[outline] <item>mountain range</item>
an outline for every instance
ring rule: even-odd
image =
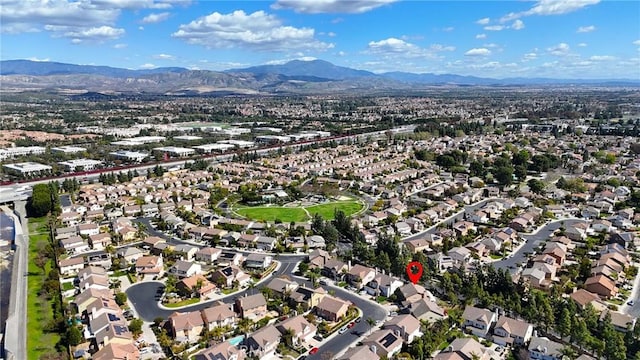
[[[296,60],[277,65],[266,65],[223,71],[191,70],[178,67],[171,67],[137,70],[110,67],[24,60],[0,60],[0,77],[3,89],[12,91],[39,90],[114,92],[141,92],[180,95],[225,93],[256,94],[310,94],[314,93],[359,92],[366,93],[417,90],[433,86],[540,86],[565,85],[640,86],[640,80],[615,79],[607,80],[596,80],[586,79],[576,80],[537,78],[520,78],[498,79],[446,74],[391,72],[379,74],[340,66],[321,60],[306,61]]]

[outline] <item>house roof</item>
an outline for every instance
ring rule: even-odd
[[[405,333],[411,334],[415,331],[420,329],[420,321],[410,314],[404,315],[399,315],[386,322],[384,325],[385,328],[392,326],[396,326],[403,329]]]
[[[471,306],[467,306],[463,313],[462,318],[466,320],[475,321],[481,322],[486,324],[490,324],[490,319],[494,316],[493,312],[487,309],[478,308]]]
[[[501,328],[505,330],[509,334],[518,336],[524,338],[528,330],[532,325],[524,321],[520,320],[513,319],[506,316],[501,316],[496,324],[496,328]]]
[[[236,300],[239,305],[243,310],[252,309],[267,305],[266,301],[261,292],[256,294],[239,298]]]
[[[615,283],[610,279],[604,275],[596,275],[586,279],[585,284],[585,286],[587,286],[595,284],[599,284],[604,287],[610,291],[612,291],[617,288],[616,287]]]
[[[536,351],[543,354],[548,356],[552,356],[558,358],[562,356],[562,352],[563,344],[552,341],[547,338],[534,336],[531,341],[528,348],[529,351]]]
[[[341,299],[329,295],[325,295],[322,299],[317,306],[319,309],[335,314],[339,313],[342,310],[346,310],[350,304],[345,301]]]
[[[230,309],[229,305],[225,304],[217,304],[202,310],[202,315],[203,319],[207,322],[219,322],[229,318],[234,318],[236,315],[236,313]]]
[[[348,350],[343,356],[338,358],[338,360],[378,360],[380,357],[375,353],[367,346],[361,345],[362,346],[357,346]]]
[[[168,316],[168,320],[170,321],[173,328],[176,331],[190,330],[196,327],[203,326],[204,324],[200,311],[194,311],[190,312],[183,313],[175,312]]]
[[[235,356],[235,360],[243,360],[246,356],[244,351],[240,350],[236,347],[228,342],[230,341],[226,341],[221,343],[217,344],[203,350],[194,356],[194,360],[228,360]]]
[[[131,360],[138,359],[140,355],[138,349],[132,343],[124,344],[113,343],[109,343],[91,356],[95,360]]]
[[[309,332],[313,332],[317,330],[316,326],[310,323],[305,319],[303,315],[300,315],[287,319],[283,321],[277,326],[280,331],[284,333],[284,329],[292,329],[295,334],[301,334],[305,333],[305,329],[309,329]]]
[[[579,289],[570,295],[571,299],[572,299],[582,307],[583,307],[595,300],[599,300],[599,296],[584,289]]]
[[[262,349],[269,344],[276,342],[280,342],[281,334],[274,325],[269,325],[255,332],[248,338],[249,346],[252,348],[258,348]]]

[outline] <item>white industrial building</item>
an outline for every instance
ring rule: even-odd
[[[192,147],[195,149],[199,152],[202,153],[223,152],[230,150],[235,148],[235,146],[231,144],[216,143],[214,144],[208,144],[196,146]]]
[[[102,161],[82,158],[83,159],[76,159],[60,162],[58,163],[63,166],[64,166],[66,171],[75,171],[78,169],[82,169],[79,171],[86,171],[96,169],[102,165]]]
[[[239,148],[251,148],[255,146],[255,143],[251,141],[237,140],[224,140],[219,142],[219,143],[230,144],[235,146]]]
[[[82,152],[86,151],[87,149],[82,147],[72,146],[62,146],[58,147],[55,147],[51,148],[51,152],[54,153],[59,153],[70,154]]]
[[[152,143],[158,143],[166,140],[166,137],[162,136],[141,136],[113,142],[112,141],[111,145],[126,146],[137,146]]]
[[[195,153],[196,151],[194,149],[178,147],[170,146],[166,146],[168,147],[162,147],[154,148],[153,151],[158,152],[164,153],[173,156],[182,157],[190,155]]]
[[[288,136],[266,135],[261,135],[263,136],[258,136],[254,139],[259,143],[270,144],[287,143],[291,141],[291,138]]]
[[[147,153],[131,151],[127,151],[121,150],[120,151],[112,152],[109,154],[118,159],[135,162],[140,162],[142,161],[149,156]]]
[[[188,135],[183,135],[181,136],[176,136],[172,139],[179,141],[193,141],[202,140],[202,137],[198,136]]]
[[[3,166],[6,172],[15,174],[28,176],[31,175],[38,175],[49,172],[53,169],[51,166],[33,162],[22,162],[24,163],[7,164]]]
[[[26,147],[15,147],[0,149],[0,161],[10,158],[29,155],[35,155],[44,154],[46,150],[46,147],[36,146],[28,146]]]

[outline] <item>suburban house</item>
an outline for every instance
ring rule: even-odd
[[[599,295],[606,298],[610,298],[615,296],[618,292],[618,288],[613,280],[606,276],[601,274],[589,277],[585,281],[584,287],[586,290]]]
[[[372,348],[368,346],[361,345],[351,348],[345,352],[343,356],[339,357],[338,360],[379,360],[380,358],[376,352],[372,350]]]
[[[513,319],[502,315],[498,320],[493,331],[493,340],[496,344],[504,346],[511,345],[524,345],[530,340],[533,333],[533,326],[525,321]]]
[[[281,334],[274,325],[269,325],[251,334],[251,335],[247,340],[246,344],[249,355],[260,359],[269,357],[274,355],[278,344],[280,344]]]
[[[123,247],[125,248],[121,248],[116,251],[116,255],[121,258],[128,264],[135,264],[138,258],[144,256],[144,253],[139,249],[135,247]]]
[[[548,338],[534,336],[531,340],[528,349],[530,359],[539,360],[559,360],[563,358],[562,350],[564,346],[563,344],[549,340]]]
[[[411,314],[419,320],[424,321],[431,323],[443,319],[447,317],[446,311],[440,307],[437,303],[429,299],[425,298],[409,304],[403,311]]]
[[[211,277],[214,282],[220,286],[227,287],[233,287],[235,282],[240,287],[249,283],[251,279],[250,275],[246,274],[238,266],[230,265],[232,266],[227,266],[214,272]]]
[[[235,325],[237,316],[235,312],[232,310],[228,304],[221,303],[207,308],[201,311],[205,326],[208,331],[214,330],[212,328],[218,327],[231,326]]]
[[[203,263],[211,264],[218,259],[223,250],[219,249],[210,247],[206,247],[201,249],[195,254],[195,259],[198,261],[205,262]]]
[[[83,237],[77,236],[73,236],[68,238],[65,238],[59,241],[61,247],[65,250],[67,254],[72,255],[77,254],[88,251],[90,248],[88,243],[84,241]]]
[[[274,278],[265,286],[270,289],[274,295],[283,298],[285,297],[285,294],[289,294],[289,296],[298,288],[299,284],[296,282],[284,277],[277,277],[279,278]]]
[[[291,293],[290,298],[297,304],[301,304],[305,311],[313,308],[317,306],[327,293],[323,288],[319,287],[315,289],[299,286]]]
[[[245,260],[244,267],[248,269],[266,269],[271,265],[272,261],[272,256],[264,254],[254,253],[250,253],[252,254],[247,255]]]
[[[58,264],[60,269],[60,274],[64,275],[68,275],[76,273],[81,270],[85,267],[84,259],[81,257],[76,257],[60,260]]]
[[[112,241],[109,233],[98,233],[100,234],[90,235],[89,238],[89,242],[94,250],[101,250],[105,249],[108,245],[110,245]]]
[[[337,321],[346,315],[350,304],[343,300],[330,295],[325,295],[320,301],[316,307],[316,314],[321,317],[329,321]]]
[[[169,273],[181,278],[190,277],[197,274],[201,274],[202,270],[201,265],[193,262],[183,261],[184,260],[179,260],[169,269]]]
[[[300,315],[287,319],[279,323],[277,327],[280,332],[284,334],[285,330],[289,329],[293,331],[293,343],[297,345],[301,345],[301,342],[309,342],[316,334],[317,330],[316,326],[310,323],[306,319],[303,315]]]
[[[467,306],[464,311],[462,317],[464,321],[463,326],[466,330],[468,330],[473,334],[480,337],[486,337],[491,326],[495,323],[497,319],[497,314],[487,309],[478,308],[471,306]]]
[[[347,279],[350,284],[359,289],[364,285],[374,280],[376,273],[374,269],[358,264],[350,269],[347,274]]]
[[[171,333],[173,335],[174,339],[180,342],[195,342],[199,340],[201,332],[204,328],[204,323],[200,311],[194,311],[185,313],[175,312],[170,315],[169,316],[167,321],[170,327]]]
[[[248,318],[257,321],[265,317],[267,313],[267,302],[262,293],[258,293],[253,295],[241,297],[236,299],[235,303],[236,309],[242,318]]]
[[[395,293],[395,291],[403,285],[403,283],[397,279],[385,274],[379,273],[375,275],[373,280],[366,284],[365,289],[370,295],[389,297]]]
[[[97,352],[92,355],[92,359],[97,360],[136,360],[140,358],[140,354],[138,348],[134,344],[130,342],[130,343],[121,344],[115,343],[110,343],[103,347]]]
[[[194,356],[194,360],[213,360],[211,359],[220,360],[243,360],[246,358],[245,351],[239,349],[228,341],[224,341],[224,342],[214,345],[202,350]]]
[[[395,333],[397,333],[403,338],[405,342],[410,343],[417,337],[421,336],[420,327],[420,321],[410,314],[396,316],[384,324],[384,328],[390,330]]]
[[[331,258],[327,260],[321,270],[322,275],[326,276],[330,278],[338,280],[343,278],[344,273],[348,270],[348,265],[339,260]]]
[[[363,340],[363,345],[369,346],[371,350],[381,357],[391,358],[401,351],[403,343],[402,337],[388,329],[381,329],[374,332]]]
[[[203,275],[197,274],[192,276],[184,278],[177,283],[176,286],[177,290],[182,294],[186,296],[191,296],[195,295],[201,298],[206,298],[214,294],[216,289],[216,285],[212,283],[206,278]]]
[[[162,256],[147,255],[149,256],[143,256],[137,259],[135,263],[135,268],[137,273],[142,275],[151,274],[156,275],[160,275],[164,272],[163,260]]]
[[[469,360],[473,359],[484,360],[488,360],[493,358],[490,353],[489,349],[484,346],[473,338],[456,338],[451,344],[434,357],[434,360]]]

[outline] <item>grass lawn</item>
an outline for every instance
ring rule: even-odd
[[[163,305],[169,308],[173,308],[185,306],[194,304],[199,302],[201,300],[198,298],[191,298],[193,299],[188,299],[174,303],[171,303],[165,304]]]
[[[307,220],[307,216],[304,210],[300,208],[269,207],[268,207],[248,207],[236,209],[236,212],[242,216],[252,219],[262,221],[270,221],[272,222],[278,219],[284,223],[290,223],[291,221],[300,222]]]
[[[335,210],[341,210],[348,216],[352,215],[362,210],[363,206],[362,204],[356,201],[341,201],[339,202],[334,202],[330,203],[311,206],[306,208],[308,212],[312,215],[316,213],[320,214],[325,220],[333,220]]]
[[[36,258],[41,248],[39,244],[46,245],[48,242],[48,231],[46,225],[46,217],[44,218],[29,218],[29,252],[28,275],[27,316],[27,351],[29,359],[38,359],[43,355],[56,353],[56,345],[60,339],[60,335],[53,333],[45,333],[44,327],[53,317],[53,310],[50,302],[43,298],[38,296],[38,292],[43,286],[47,272],[53,267],[51,261],[47,262],[44,271],[36,266],[34,259]]]
[[[268,221],[272,222],[277,219],[284,223],[295,222],[301,222],[309,219],[303,208],[295,207],[279,207],[249,207],[239,208],[235,210],[239,215],[252,219],[260,221]],[[305,208],[311,215],[318,213],[326,220],[333,220],[335,210],[342,210],[348,216],[352,215],[362,210],[363,205],[356,201],[341,201],[311,206]]]

